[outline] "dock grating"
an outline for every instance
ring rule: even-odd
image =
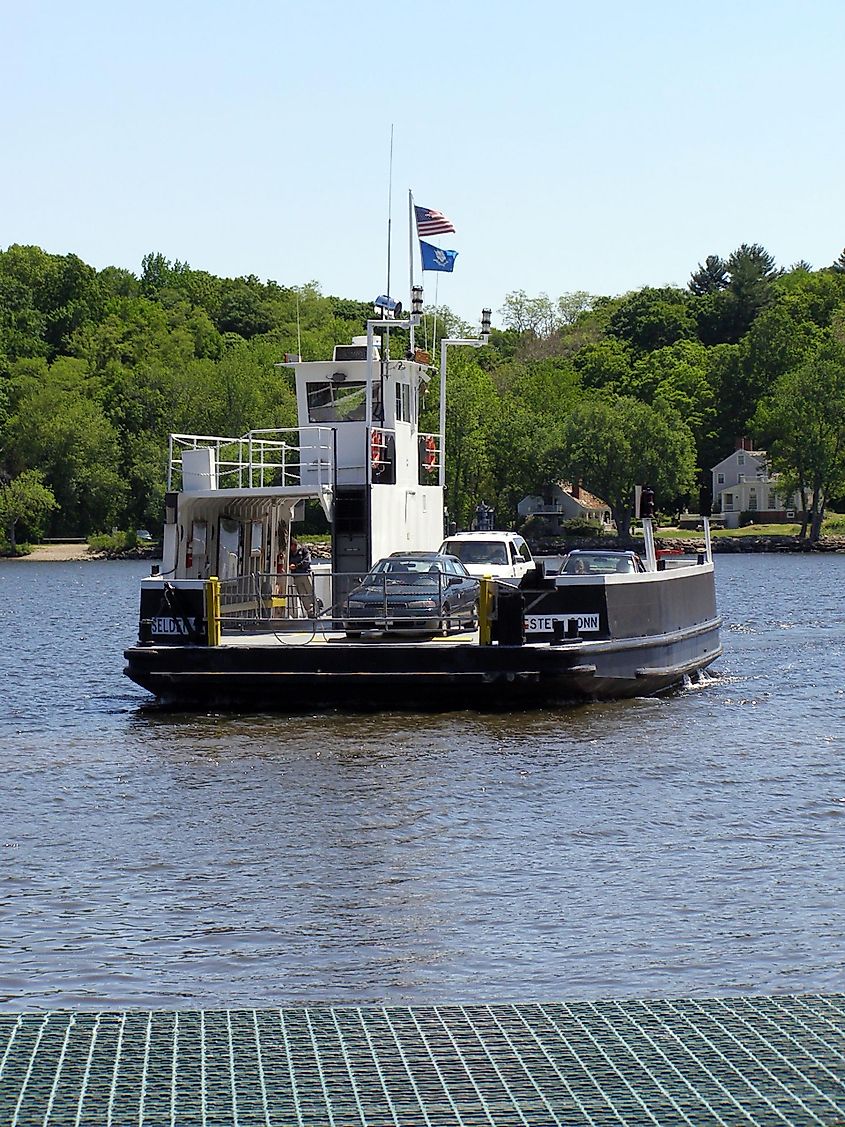
[[[673,1124],[845,1124],[845,994],[696,1000],[413,1007],[315,1007],[250,1010],[0,1014],[0,1124],[10,1127],[82,1125],[264,1127],[448,1127],[546,1127],[550,1125]]]

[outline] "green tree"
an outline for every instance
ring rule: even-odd
[[[123,515],[127,491],[126,482],[119,471],[120,457],[118,436],[98,401],[98,384],[88,375],[84,362],[60,357],[39,378],[28,372],[12,380],[14,405],[3,434],[3,444],[8,462],[16,469],[37,469],[43,472],[46,485],[52,490],[59,507],[51,527],[59,534],[83,535],[109,528]]]
[[[785,297],[793,299],[793,316],[796,321],[811,321],[821,328],[829,326],[836,311],[845,304],[845,273],[832,270],[807,271],[794,269],[777,280],[776,287],[779,303]]]
[[[226,284],[217,318],[217,327],[221,333],[235,333],[244,338],[248,339],[267,332],[274,327],[275,321],[272,310],[255,279],[237,279]]]
[[[563,425],[560,449],[557,454],[558,478],[581,482],[610,506],[619,537],[629,536],[635,485],[650,484],[664,504],[688,493],[695,485],[695,444],[690,430],[680,418],[669,410],[653,408],[631,397],[586,400],[570,414]]]
[[[719,344],[706,349],[706,375],[715,407],[715,414],[711,434],[699,446],[698,453],[703,476],[702,485],[704,495],[701,499],[701,512],[710,511],[712,479],[708,470],[735,448],[735,438],[744,434],[749,415],[745,400],[740,398],[740,390],[744,377],[739,345]]]
[[[829,335],[797,368],[781,375],[776,382],[770,396],[761,403],[754,421],[755,430],[765,441],[774,468],[783,472],[811,497],[810,542],[818,541],[829,497],[841,492],[845,483],[845,349]]]
[[[560,296],[557,301],[557,312],[558,324],[566,326],[573,325],[577,323],[583,314],[591,311],[597,300],[596,296],[582,290],[578,290]]]
[[[544,293],[530,298],[524,290],[518,290],[507,294],[503,305],[499,311],[503,323],[507,329],[512,329],[521,334],[526,333],[534,336],[545,337],[555,332],[559,325],[559,314],[550,298]]]
[[[803,302],[796,296],[785,294],[759,314],[740,345],[743,370],[741,390],[742,402],[736,402],[737,417],[746,419],[750,418],[759,399],[768,393],[780,375],[797,367],[808,353],[820,342],[823,332],[810,317]]]
[[[0,488],[0,528],[3,529],[13,554],[16,550],[16,531],[18,523],[23,523],[32,534],[40,533],[43,518],[58,505],[52,491],[43,484],[43,474],[36,470],[26,470]]]
[[[485,423],[491,493],[485,500],[494,502],[500,520],[509,522],[516,519],[518,502],[527,493],[535,492],[548,481],[554,467],[553,452],[559,444],[560,424],[580,396],[577,377],[566,361],[560,358],[507,365],[495,374],[499,392],[490,417]]]
[[[699,335],[704,344],[736,343],[742,339],[760,312],[775,301],[777,293],[775,284],[784,272],[776,266],[773,256],[761,244],[741,244],[724,263],[728,284],[709,289],[705,286],[699,287],[703,291],[695,307]]]
[[[580,376],[582,385],[587,390],[614,389],[618,391],[632,375],[632,359],[630,346],[621,340],[609,339],[588,344],[575,355],[572,362],[575,370]]]
[[[689,295],[682,290],[672,288],[654,289],[647,287],[625,297],[610,317],[608,325],[609,336],[629,343],[636,351],[648,351],[671,344],[678,340],[693,338],[696,334],[696,326],[691,310]]]
[[[75,255],[60,256],[47,254],[40,247],[15,245],[0,253],[0,341],[10,333],[5,342],[5,351],[14,357],[37,355],[53,356],[66,352],[70,335],[82,324],[98,316],[101,306],[101,292],[96,272]]]
[[[449,351],[447,373],[446,456],[446,501],[451,517],[462,527],[468,526],[471,511],[490,487],[489,434],[491,421],[495,420],[498,400],[491,376],[481,368],[469,350],[455,348]],[[429,410],[437,408],[435,402]]]
[[[692,273],[689,288],[692,293],[699,296],[724,290],[728,284],[728,266],[719,255],[708,255],[703,266],[700,262],[696,271]]]
[[[174,285],[180,277],[191,271],[189,265],[178,260],[172,262],[159,252],[154,252],[143,256],[140,283],[141,289],[145,296],[154,298],[163,290]]]
[[[622,384],[621,390],[651,404],[662,404],[673,409],[687,424],[695,437],[697,449],[711,433],[716,418],[716,405],[712,389],[707,378],[707,349],[697,341],[684,340],[648,353],[635,363],[628,385]]]

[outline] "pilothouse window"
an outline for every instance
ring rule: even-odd
[[[410,394],[410,388],[409,384],[403,383],[396,383],[396,408],[395,417],[397,421],[411,421]]]
[[[366,383],[349,381],[340,383],[314,382],[306,385],[309,421],[313,423],[327,423],[343,421],[364,421],[366,416]],[[380,418],[380,388],[378,384],[373,384],[373,418]]]

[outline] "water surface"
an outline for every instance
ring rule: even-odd
[[[149,567],[131,563],[0,563],[0,671],[3,685],[0,799],[0,1005],[8,1009],[47,1007],[227,1006],[319,1002],[403,1003],[570,999],[845,989],[845,774],[842,737],[845,557],[719,556],[717,574],[725,651],[708,684],[667,697],[520,714],[234,716],[163,713],[122,674],[122,649],[135,638],[138,581]]]

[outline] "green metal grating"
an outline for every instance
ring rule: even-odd
[[[845,1124],[845,994],[785,997],[549,1004],[366,1008],[311,1007],[244,1011],[0,1014],[0,1123],[5,1127],[212,1125],[420,1127],[546,1127],[550,1125],[673,1124]]]

